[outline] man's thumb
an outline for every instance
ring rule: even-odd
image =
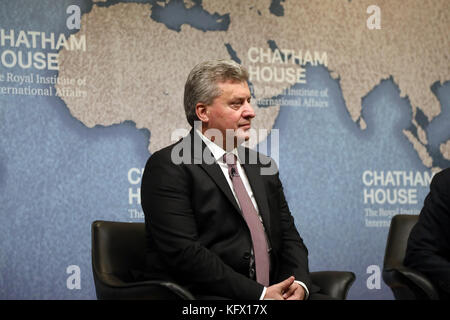
[[[282,288],[282,289],[286,289],[294,282],[295,278],[294,276],[290,276],[290,277],[280,283]]]

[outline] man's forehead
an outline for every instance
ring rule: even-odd
[[[248,85],[246,81],[228,80],[224,81],[222,81],[217,84],[221,92],[221,95],[232,96],[240,96],[245,97],[250,96],[250,93]]]

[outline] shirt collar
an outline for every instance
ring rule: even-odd
[[[205,136],[204,136],[200,130],[196,129],[195,129],[197,133],[201,138],[209,149],[213,155],[215,160],[218,161],[223,162],[223,157],[227,152],[209,139]],[[239,156],[237,150],[237,148],[235,148],[230,152],[234,154],[235,154],[239,162]]]

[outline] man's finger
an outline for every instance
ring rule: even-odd
[[[298,285],[292,294],[285,300],[303,300],[304,298],[304,289],[299,285]]]
[[[289,278],[281,282],[280,283],[279,285],[281,286],[281,290],[282,292],[288,289],[294,281],[295,280],[294,276],[290,276]]]
[[[296,288],[295,284],[292,284],[288,289],[288,290],[283,293],[283,298],[285,299],[289,297],[295,292]]]
[[[290,296],[285,300],[301,300],[300,294],[296,292],[292,295]]]

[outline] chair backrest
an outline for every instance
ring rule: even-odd
[[[144,275],[145,271],[146,242],[145,223],[133,223],[106,221],[94,221],[92,224],[92,262],[94,281],[98,299],[111,299],[115,300],[130,299],[170,300],[179,299],[195,299],[190,292],[175,283],[164,280],[146,280]]]
[[[92,224],[92,261],[94,272],[100,273],[113,274],[125,282],[133,280],[129,270],[143,270],[145,263],[145,223],[133,223],[106,221],[94,221]]]
[[[419,217],[418,215],[397,215],[392,218],[391,222],[385,251],[384,264],[384,268],[387,269],[389,268],[403,265],[403,261],[406,253],[407,243],[411,230],[417,222]]]

